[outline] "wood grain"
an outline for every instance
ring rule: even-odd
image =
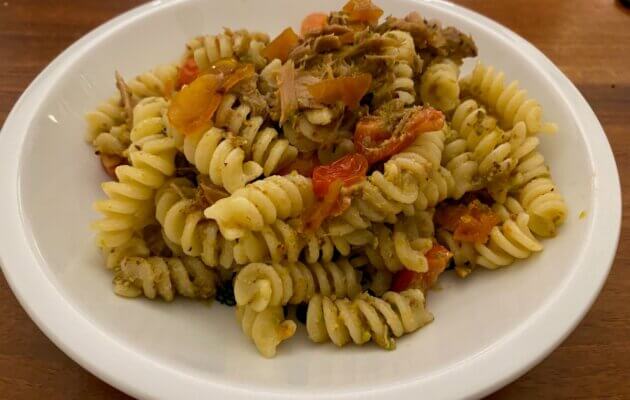
[[[592,106],[604,126],[617,160],[624,192],[630,191],[630,161],[630,12],[614,0],[457,0],[462,4],[506,25],[541,49],[577,86]],[[624,197],[624,220],[617,258],[601,295],[580,325],[556,351],[524,376],[490,397],[494,399],[515,398],[604,398],[613,399],[630,398],[630,260],[630,201]],[[114,16],[142,2],[138,0],[116,1],[86,0],[0,0],[0,123],[4,120],[20,94],[38,73],[61,51],[85,33]],[[57,349],[37,328],[18,304],[4,278],[0,277],[0,399],[124,399],[128,397],[89,374]]]

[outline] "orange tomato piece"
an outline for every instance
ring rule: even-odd
[[[399,271],[393,276],[392,283],[390,290],[400,292],[412,287],[420,288],[422,291],[426,291],[436,283],[439,276],[446,268],[451,257],[452,253],[446,248],[436,243],[425,255],[428,263],[428,268],[427,272],[421,273],[405,269]]]
[[[381,16],[382,16],[384,11],[372,3],[371,0],[351,0],[344,5],[342,10],[347,13],[350,21],[353,22],[363,22],[372,25],[376,24]]]
[[[362,154],[353,153],[345,156],[328,165],[324,165],[314,168],[312,176],[313,189],[316,195],[320,198],[325,197],[329,191],[331,186],[334,182],[341,181],[344,186],[350,186],[359,182],[365,179],[368,167],[368,162]]]
[[[440,205],[437,209],[434,217],[436,224],[450,232],[454,232],[460,222],[461,217],[462,217],[468,213],[468,208],[463,204],[447,204],[449,205],[443,204],[445,205]]]
[[[190,84],[192,82],[198,77],[199,73],[199,69],[193,57],[189,57],[183,64],[179,69],[178,74],[177,88],[181,88],[184,85]]]
[[[330,183],[327,192],[322,200],[315,203],[313,207],[306,215],[304,222],[304,232],[313,232],[317,230],[325,219],[332,214],[339,206],[338,204],[343,183],[342,179],[338,179]]]
[[[359,106],[359,102],[371,87],[372,77],[369,73],[363,73],[356,76],[343,77],[324,80],[308,87],[310,93],[316,101],[326,104],[334,104],[338,101],[342,102],[351,109],[355,109]]]
[[[282,32],[270,43],[266,47],[262,52],[263,56],[269,60],[272,60],[278,58],[284,63],[286,61],[291,50],[297,46],[299,42],[299,36],[289,27]]]
[[[308,15],[304,18],[302,22],[300,31],[302,36],[312,32],[316,32],[320,30],[328,24],[328,15],[324,13],[315,12],[317,13],[312,13]]]
[[[228,58],[222,58],[218,60],[211,64],[210,68],[209,73],[214,74],[222,74],[227,75],[232,73],[240,66],[236,59],[230,57]]]
[[[231,74],[227,75],[221,86],[221,92],[226,93],[235,86],[242,81],[249,78],[253,77],[255,74],[255,70],[253,64],[244,64],[244,65],[234,70]]]
[[[175,129],[185,135],[197,133],[209,129],[212,125],[212,118],[217,109],[220,104],[222,97],[218,91],[221,87],[223,80],[223,76],[207,74],[199,77],[190,84],[174,95],[167,113],[169,120]]]
[[[487,242],[490,232],[500,221],[499,217],[487,206],[478,200],[474,200],[466,206],[461,204],[457,205],[448,205],[440,207],[436,213],[435,220],[438,225],[447,230],[453,233],[455,239],[466,242],[483,243]]]
[[[441,129],[444,123],[444,116],[441,112],[429,107],[424,108],[417,108],[406,120],[398,135],[394,136],[388,130],[382,118],[374,116],[363,117],[355,126],[354,143],[357,151],[365,156],[370,164],[386,159],[400,152],[414,142],[417,136],[425,132]]]

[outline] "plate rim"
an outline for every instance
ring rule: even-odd
[[[0,185],[6,195],[0,197],[0,220],[7,221],[5,229],[0,230],[0,264],[11,289],[29,316],[53,343],[80,365],[104,381],[134,397],[150,398],[191,397],[200,393],[212,393],[230,399],[266,398],[375,398],[386,394],[412,398],[421,384],[425,395],[431,398],[479,397],[498,389],[523,374],[544,358],[570,334],[588,311],[600,292],[613,263],[620,235],[622,204],[619,176],[613,152],[602,127],[593,110],[573,84],[547,57],[526,40],[502,25],[470,9],[440,0],[409,0],[420,4],[424,3],[459,14],[483,29],[499,33],[526,53],[526,57],[536,61],[571,109],[583,131],[593,133],[585,138],[586,148],[598,162],[593,171],[600,171],[593,180],[593,219],[588,234],[588,244],[599,239],[592,234],[597,230],[614,233],[614,239],[599,240],[597,250],[587,248],[579,265],[593,261],[599,266],[590,272],[578,270],[566,279],[564,286],[518,329],[511,332],[475,359],[468,358],[448,373],[433,377],[429,381],[415,380],[363,390],[316,394],[277,392],[253,392],[244,387],[233,386],[192,376],[163,365],[109,337],[95,326],[74,307],[42,273],[38,257],[29,245],[21,210],[19,166],[22,152],[10,152],[16,148],[23,149],[22,145],[34,113],[59,75],[99,39],[161,8],[173,7],[188,0],[165,2],[156,0],[127,11],[92,30],[61,53],[37,76],[20,97],[9,114],[0,133]],[[28,294],[34,288],[38,288],[38,299]],[[446,378],[457,381],[459,385],[448,385]],[[484,373],[467,374],[473,368]],[[514,347],[509,353],[505,348],[508,344]]]

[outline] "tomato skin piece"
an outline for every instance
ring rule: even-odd
[[[212,118],[220,104],[224,94],[244,80],[253,77],[255,73],[254,66],[250,64],[238,65],[235,60],[226,59],[217,61],[209,73],[199,76],[179,91],[173,95],[167,114],[170,122],[181,134],[188,135],[207,130],[212,126]]]
[[[420,134],[441,129],[444,123],[444,113],[429,107],[422,108],[418,107],[405,116],[399,124],[404,124],[399,131],[398,135],[394,136],[385,125],[384,121],[381,117],[373,116],[364,117],[357,124],[355,128],[354,141],[355,147],[357,151],[365,156],[370,164],[386,159],[400,152],[413,143]]]
[[[289,53],[299,44],[299,36],[289,27],[283,31],[271,42],[270,42],[262,52],[262,55],[270,61],[277,58],[283,63],[287,61]]]
[[[349,0],[343,7],[343,11],[347,13],[351,22],[359,22],[366,23],[373,25],[377,23],[379,19],[383,14],[383,10],[376,6],[369,0]]]
[[[175,129],[185,135],[197,133],[209,129],[212,125],[212,118],[220,104],[222,97],[218,92],[223,81],[223,77],[219,75],[206,74],[199,77],[174,95],[172,99],[167,113],[169,120]]]
[[[227,93],[231,89],[242,81],[249,78],[253,77],[255,74],[255,70],[253,64],[244,64],[244,65],[233,70],[225,79],[221,86],[220,92]]]
[[[312,32],[316,32],[320,30],[328,24],[328,15],[324,13],[319,12],[315,12],[308,15],[302,20],[300,32],[302,36]]]
[[[315,232],[321,225],[324,220],[333,213],[338,206],[341,190],[343,186],[343,182],[341,179],[337,179],[330,183],[330,184],[327,192],[322,200],[315,203],[311,210],[305,215],[304,222],[304,232]]]
[[[404,291],[411,286],[414,281],[419,277],[419,273],[406,269],[402,269],[396,273],[392,279],[392,283],[390,289],[391,291],[400,292]]]
[[[339,100],[352,110],[358,108],[360,101],[370,88],[372,81],[372,76],[368,73],[363,73],[358,75],[328,79],[322,81],[308,87],[309,92],[317,102],[325,104],[334,104]]]
[[[342,182],[343,186],[350,186],[359,182],[365,179],[368,167],[368,163],[366,158],[360,154],[356,153],[351,153],[328,165],[322,165],[314,168],[312,176],[313,189],[317,197],[324,198],[327,194],[332,183],[338,180]]]
[[[454,232],[457,228],[460,222],[461,217],[462,217],[468,213],[468,209],[466,205],[462,204],[449,204],[447,205],[440,205],[437,209],[434,218],[436,224],[450,232]]]
[[[428,272],[420,273],[406,269],[401,270],[396,273],[393,278],[390,290],[400,292],[412,287],[419,287],[422,291],[426,291],[434,285],[441,273],[445,270],[452,255],[448,249],[436,243],[425,255],[428,263]]]
[[[179,69],[178,74],[178,79],[176,88],[179,89],[184,85],[190,84],[192,82],[198,77],[200,71],[193,57],[189,57],[183,64]]]
[[[477,200],[474,200],[466,205],[461,204],[453,205],[454,204],[440,206],[436,212],[435,217],[435,222],[441,227],[452,233],[455,240],[482,244],[487,242],[491,231],[500,221],[500,218],[486,205]]]

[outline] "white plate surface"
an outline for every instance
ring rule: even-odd
[[[574,86],[544,55],[514,33],[480,15],[445,2],[402,0],[379,1],[387,13],[401,16],[414,9],[474,35],[483,61],[504,69],[509,78],[516,79],[544,106],[546,118],[560,124],[558,135],[542,137],[542,150],[571,211],[557,238],[544,242],[545,251],[526,262],[495,272],[480,272],[463,281],[447,275],[441,290],[430,295],[429,306],[437,320],[414,335],[399,340],[396,352],[383,352],[371,346],[338,349],[331,345],[312,345],[302,333],[280,347],[277,359],[264,360],[240,331],[231,309],[180,300],[170,303],[118,299],[111,291],[110,273],[104,270],[87,225],[97,216],[90,210],[92,201],[102,196],[98,184],[106,178],[84,139],[84,114],[113,93],[113,69],[129,77],[178,57],[186,40],[200,33],[215,33],[223,26],[263,30],[275,35],[289,23],[296,27],[307,12],[339,9],[343,1],[278,0],[274,1],[237,0],[233,1],[188,0],[171,2],[155,1],[125,14],[89,33],[52,62],[24,93],[9,116],[0,136],[0,222],[0,254],[5,274],[18,299],[39,327],[67,354],[102,379],[132,395],[143,398],[219,398],[224,399],[269,398],[383,398],[393,396],[400,399],[477,397],[496,389],[519,376],[543,358],[576,326],[599,292],[614,257],[620,229],[621,201],[618,175],[610,146],[594,113]],[[577,218],[583,209],[588,217]]]

